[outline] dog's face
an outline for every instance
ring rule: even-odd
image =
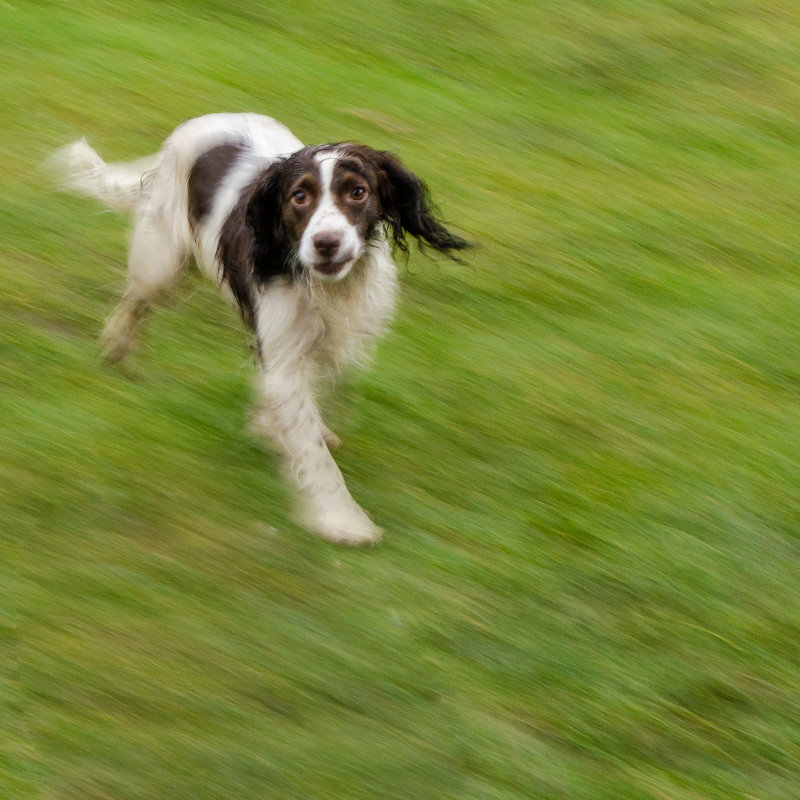
[[[371,164],[359,156],[355,148],[324,147],[301,151],[285,164],[286,174],[282,182],[281,213],[284,225],[295,246],[298,260],[316,279],[333,281],[344,278],[361,255],[381,216],[381,206],[377,189],[377,175]]]
[[[426,186],[391,154],[355,144],[342,143],[307,147],[270,165],[254,185],[246,200],[245,220],[253,236],[252,264],[257,277],[267,279],[270,275],[305,272],[317,280],[331,282],[344,279],[378,233],[382,223],[386,223],[396,247],[407,251],[406,232],[446,254],[467,247],[468,243],[447,231],[436,218]]]

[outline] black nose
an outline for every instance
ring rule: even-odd
[[[338,235],[331,233],[319,233],[314,236],[312,241],[315,249],[322,256],[326,258],[332,257],[338,249],[341,243]]]

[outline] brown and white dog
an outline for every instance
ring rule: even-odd
[[[58,160],[67,188],[98,199],[113,209],[133,213],[134,225],[129,252],[127,289],[103,331],[105,356],[113,362],[123,358],[131,348],[148,304],[173,284],[190,258],[221,287],[255,335],[260,369],[261,398],[254,425],[275,443],[299,492],[303,522],[314,532],[328,540],[349,544],[375,543],[381,532],[351,496],[330,451],[339,441],[322,421],[313,390],[315,379],[364,358],[369,341],[383,332],[394,310],[397,280],[391,250],[407,251],[406,233],[446,255],[468,246],[437,220],[425,185],[391,154],[348,143],[305,147],[282,123],[257,114],[214,114],[190,120],[176,128],[157,155],[134,163],[106,164],[84,140],[65,147]]]

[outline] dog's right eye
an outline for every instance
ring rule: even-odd
[[[302,189],[297,189],[292,193],[291,198],[292,203],[299,206],[305,205],[308,201],[308,195],[306,191]]]

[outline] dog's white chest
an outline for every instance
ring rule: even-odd
[[[350,364],[362,362],[370,357],[370,346],[375,339],[384,333],[393,315],[396,303],[397,289],[396,268],[382,242],[367,258],[361,269],[357,269],[343,282],[316,288],[310,300],[311,311],[318,320],[322,331],[317,347],[316,357],[329,368],[338,371]]]

